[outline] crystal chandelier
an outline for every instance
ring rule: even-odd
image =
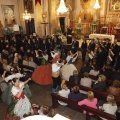
[[[92,7],[95,9],[99,9],[100,7],[98,0],[96,0],[95,5]]]
[[[57,10],[57,13],[64,13],[68,11],[68,9],[65,4],[64,1],[65,0],[60,0],[60,4]]]
[[[25,10],[24,14],[23,12],[23,19],[28,20],[26,21],[31,20],[31,14],[26,11],[28,10]]]

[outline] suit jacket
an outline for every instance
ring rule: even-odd
[[[72,43],[72,47],[77,48],[79,48],[79,42],[77,41],[73,41]]]
[[[89,46],[89,50],[94,52],[95,47],[95,43],[93,42],[94,43],[90,43]]]
[[[93,89],[104,92],[105,90],[106,92],[106,82],[104,81],[100,81],[102,82],[99,82],[95,84],[93,84]]]
[[[87,43],[86,42],[82,42],[82,43],[81,47],[82,51],[87,50]]]

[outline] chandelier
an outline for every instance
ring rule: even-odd
[[[68,11],[68,9],[65,4],[64,1],[65,0],[60,0],[60,4],[57,10],[57,13],[64,13]]]
[[[31,20],[31,14],[26,11],[28,10],[25,10],[24,14],[23,12],[23,19],[28,20],[26,21]]]
[[[95,9],[99,9],[100,7],[98,0],[96,0],[95,5],[92,7]]]

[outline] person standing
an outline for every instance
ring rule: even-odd
[[[59,63],[60,59],[59,55],[56,55],[54,59],[52,61],[52,74],[53,84],[52,91],[53,93],[57,92],[59,87],[61,84],[60,71],[61,66],[65,65],[64,64],[63,62],[61,63]]]
[[[52,81],[51,73],[52,75],[51,64],[48,63],[48,56],[44,51],[44,54],[43,52],[41,56],[39,55],[37,50],[35,50],[36,54],[36,57],[39,58],[37,59],[41,61],[41,65],[33,72],[32,76],[32,80],[37,83],[41,85],[46,85],[54,83]]]
[[[85,60],[87,49],[87,43],[85,39],[84,39],[81,46],[82,58],[82,62],[86,61]]]
[[[25,86],[25,84],[26,84],[32,79],[30,78],[24,82],[19,82],[21,81],[17,78],[13,78],[12,81],[13,87],[12,85],[11,92],[13,97],[13,101],[12,102],[9,106],[8,108],[8,112],[6,116],[6,120],[11,120],[11,119],[13,120],[17,118],[24,118],[22,117],[26,114],[29,114],[30,112],[33,113],[32,107],[30,102],[28,98],[25,94],[23,90]]]

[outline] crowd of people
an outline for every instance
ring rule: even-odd
[[[42,39],[37,36],[33,36],[32,34],[26,35],[21,39],[14,35],[10,40],[6,37],[0,40],[0,51],[1,55],[0,62],[0,73],[3,81],[9,83],[9,86],[8,84],[2,88],[3,93],[2,98],[5,103],[9,105],[7,114],[6,116],[7,120],[18,117],[19,118],[23,118],[25,114],[29,114],[34,115],[34,107],[37,107],[36,103],[32,106],[29,100],[31,93],[29,89],[26,85],[31,79],[38,84],[43,85],[47,85],[52,84],[53,86],[51,92],[57,93],[61,96],[68,98],[74,101],[78,102],[78,106],[84,104],[97,109],[97,105],[98,101],[97,98],[94,98],[94,93],[91,91],[86,92],[84,91],[80,91],[76,85],[70,90],[64,82],[64,85],[62,80],[73,82],[77,84],[80,84],[84,86],[90,87],[94,89],[99,91],[106,92],[106,91],[110,94],[107,99],[109,105],[104,104],[101,109],[108,113],[115,115],[117,108],[116,102],[114,100],[114,95],[120,96],[120,87],[119,82],[120,78],[113,82],[113,86],[108,87],[107,89],[105,80],[110,77],[111,71],[119,75],[120,65],[120,48],[116,40],[112,44],[109,39],[105,39],[104,42],[100,41],[99,39],[95,40],[91,40],[89,45],[85,38],[80,46],[76,38],[74,36],[70,48],[67,47],[67,43],[55,35],[54,35],[53,39],[51,36],[44,36]],[[79,58],[77,57],[81,58],[83,65],[80,71],[77,69],[73,63]],[[36,70],[32,72],[24,68],[23,72],[19,67],[21,64],[33,67]],[[89,74],[90,75],[98,76],[98,80],[93,82],[94,81],[89,78]],[[83,72],[84,74],[84,78],[79,77],[79,72]],[[65,102],[58,101],[59,104],[63,105],[67,105]],[[86,94],[88,97],[86,100],[82,94]],[[48,115],[50,111],[46,111],[44,115]],[[31,72],[31,76],[30,78],[26,75]],[[114,106],[114,111],[110,111],[112,106]],[[116,91],[115,93],[110,89],[115,89]],[[44,105],[40,110],[44,110]],[[21,79],[24,82],[20,82]],[[110,108],[108,111],[107,107]],[[114,68],[114,70],[110,68]]]

